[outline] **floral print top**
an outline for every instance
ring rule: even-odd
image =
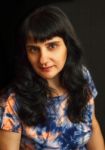
[[[23,124],[19,118],[17,113],[16,112],[15,94],[10,94],[6,102],[5,108],[3,113],[2,114],[1,125],[1,129],[6,130],[10,132],[18,132],[22,134],[21,139],[20,150],[71,150],[86,150],[86,144],[88,141],[92,133],[92,127],[91,129],[92,119],[92,114],[94,110],[94,101],[92,98],[85,107],[82,113],[83,113],[83,117],[84,121],[83,122],[75,123],[71,122],[68,118],[66,113],[67,107],[67,96],[65,95],[53,97],[52,99],[48,99],[48,105],[46,113],[47,113],[46,116],[48,121],[46,125],[42,125],[40,124],[36,126],[29,127]],[[88,70],[84,67],[83,74],[84,72],[84,77],[88,80],[89,86],[92,92],[93,98],[95,98],[97,94],[97,90],[96,89],[93,81]]]

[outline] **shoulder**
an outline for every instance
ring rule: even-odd
[[[1,120],[0,124],[1,128],[1,129],[9,131],[18,132],[20,132],[21,128],[21,122],[19,117],[17,113],[17,107],[16,103],[15,94],[13,93],[11,93],[7,98],[5,102],[4,103],[3,110],[2,108],[3,112],[0,114]]]
[[[89,87],[92,94],[92,97],[95,99],[98,94],[98,92],[96,88],[96,86],[94,82],[93,78],[89,70],[86,66],[82,66],[82,70],[84,78],[85,79],[86,79]]]
[[[82,111],[83,122],[86,123],[90,128],[92,125],[92,120],[94,112],[95,106],[94,102],[94,98],[93,97],[91,98],[90,99]]]
[[[10,93],[6,99],[6,100],[2,102],[2,105],[4,109],[7,108],[8,108],[10,112],[12,108],[13,109],[16,103],[15,93]]]

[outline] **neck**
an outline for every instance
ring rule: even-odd
[[[67,92],[61,85],[59,81],[59,79],[50,79],[52,80],[48,80],[48,84],[51,89],[53,89],[52,92],[52,96],[58,96],[66,94]]]

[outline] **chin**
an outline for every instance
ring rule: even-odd
[[[54,79],[54,77],[49,76],[45,77],[47,76],[40,76],[44,79],[47,80]]]
[[[56,72],[47,72],[43,73],[41,72],[37,72],[37,74],[41,77],[46,80],[55,79],[58,75],[60,73]]]

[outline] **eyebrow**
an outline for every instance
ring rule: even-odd
[[[58,40],[49,40],[45,42],[45,44],[56,43],[60,43],[60,41]]]
[[[33,43],[29,44],[31,43],[27,44],[26,42],[26,47],[30,47],[31,46],[36,47],[40,47],[36,44],[39,43],[44,43],[45,41],[45,45],[47,45],[51,43],[58,43],[58,45],[61,41],[60,40],[53,37],[51,38],[46,40],[42,42],[38,41],[40,42]]]
[[[30,44],[28,44],[27,43],[26,48],[39,48],[39,46]]]
[[[47,45],[51,43],[60,43],[60,41],[58,40],[49,40],[45,42],[45,45]],[[26,47],[30,46],[37,47],[38,47],[37,43],[32,44],[28,43],[30,44],[26,44]],[[41,43],[43,43],[42,41]]]

